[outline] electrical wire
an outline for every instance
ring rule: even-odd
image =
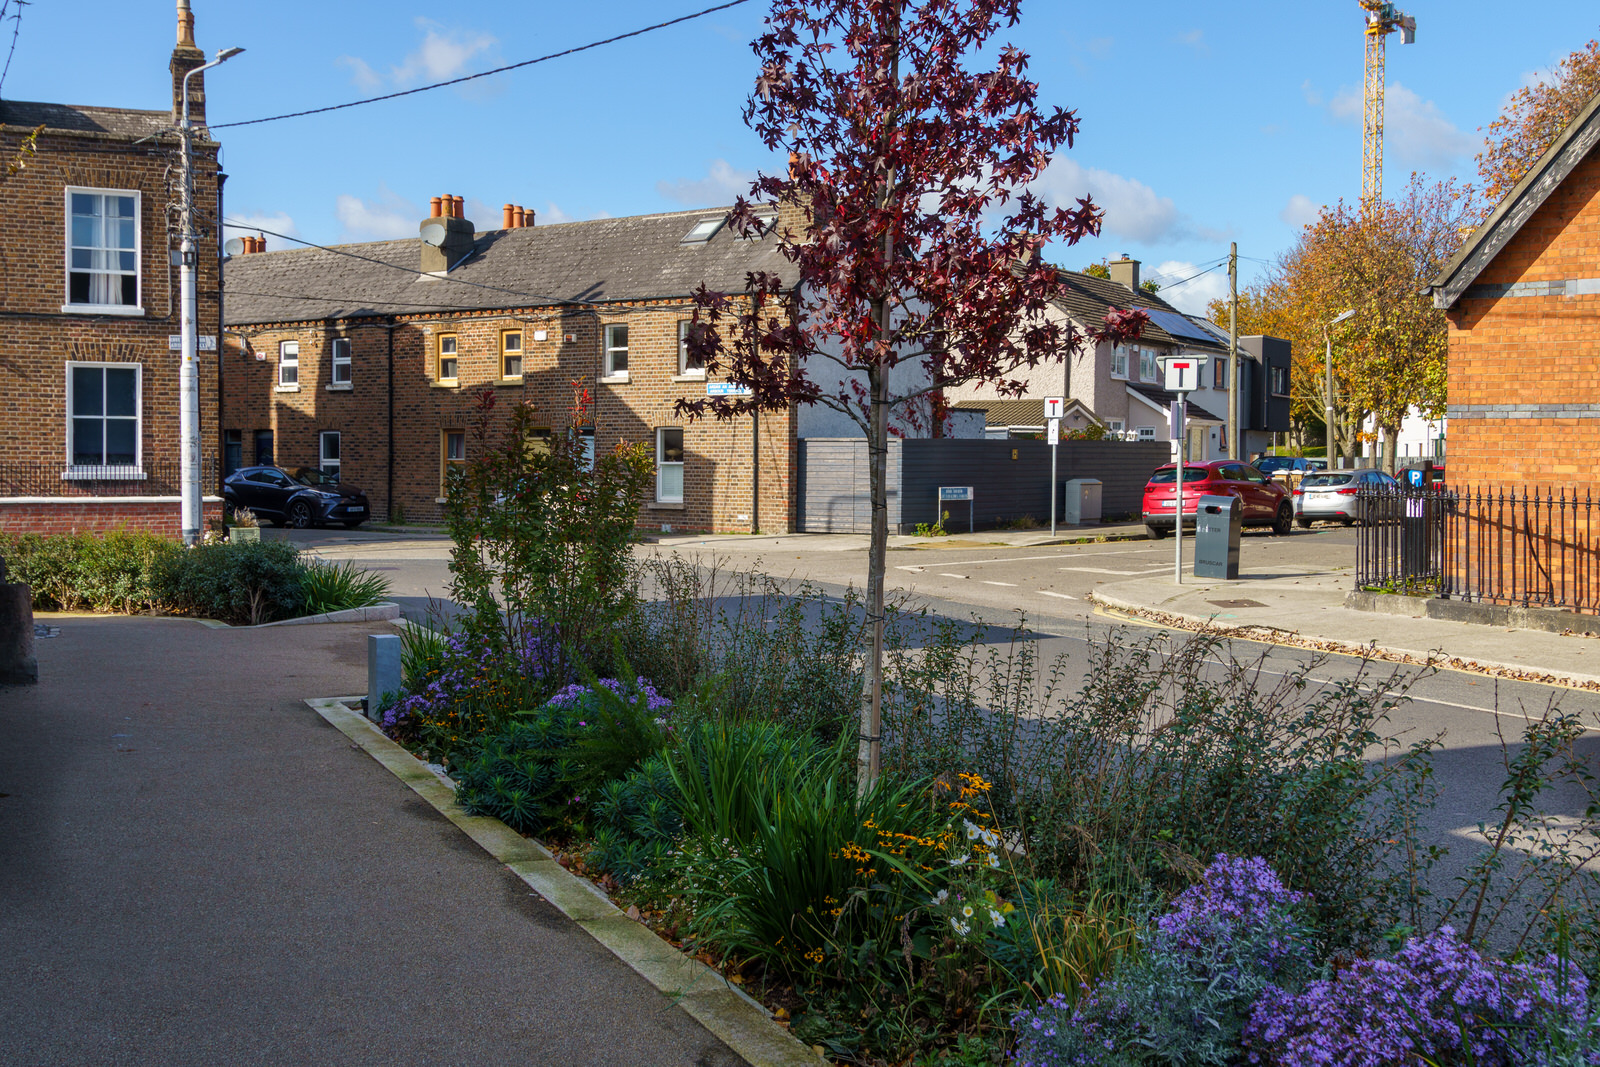
[[[1178,287],[1193,281],[1220,268],[1224,264],[1218,263],[1179,281],[1168,283],[1161,283],[1161,287],[1163,291]]]
[[[325,113],[401,97],[459,84],[556,59],[635,37],[747,3],[749,0],[730,0],[724,3],[656,24],[587,44],[482,72],[410,89],[345,103],[256,119],[209,125],[209,129],[216,130],[258,124]]]
[[[1187,264],[1186,269],[1197,269],[1202,267],[1212,269],[1225,263],[1228,257],[1224,256],[1212,261],[1206,261],[1200,264]],[[1149,276],[1147,280],[1154,281],[1164,287],[1169,284],[1164,279],[1176,276],[1180,272],[1175,271],[1165,274],[1154,274]]]

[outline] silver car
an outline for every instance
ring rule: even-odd
[[[1317,520],[1339,521],[1347,525],[1366,519],[1365,505],[1357,494],[1363,489],[1398,488],[1396,480],[1384,472],[1374,469],[1356,469],[1309,473],[1302,479],[1293,496],[1296,523],[1304,529]]]

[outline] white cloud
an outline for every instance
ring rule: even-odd
[[[1195,264],[1178,260],[1166,260],[1151,271],[1142,272],[1144,277],[1164,284],[1158,295],[1185,313],[1204,315],[1210,302],[1225,297],[1228,291],[1227,271],[1221,269],[1196,277],[1198,270]],[[1171,284],[1193,278],[1182,284]]]
[[[1204,39],[1204,35],[1201,29],[1196,28],[1179,35],[1176,39],[1179,43],[1186,45],[1203,55],[1209,54],[1210,50],[1208,43]]]
[[[1323,104],[1323,99],[1321,95],[1313,86],[1311,80],[1307,79],[1301,85],[1302,95],[1308,105],[1312,107],[1320,108]]]
[[[493,49],[498,42],[492,34],[447,27],[428,19],[419,17],[415,21],[418,28],[424,31],[424,38],[419,48],[409,54],[401,64],[391,66],[386,74],[380,74],[362,58],[347,55],[339,57],[338,62],[351,69],[353,82],[364,90],[373,91],[387,84],[396,87],[447,80],[468,73],[473,59]]]
[[[1424,99],[1401,83],[1389,82],[1385,90],[1384,145],[1385,153],[1403,166],[1416,169],[1448,169],[1464,157],[1472,154],[1476,147],[1473,137],[1450,122],[1432,101]],[[1360,89],[1345,88],[1330,101],[1328,108],[1334,118],[1358,125],[1363,121],[1363,95]]]
[[[283,211],[274,213],[240,213],[228,215],[233,221],[224,223],[224,236],[256,235],[264,231],[289,237],[298,237],[300,232],[293,218]],[[283,247],[283,241],[274,239],[269,235],[270,246]]]
[[[425,212],[380,184],[378,199],[370,201],[348,194],[338,195],[336,202],[336,215],[343,227],[342,240],[388,240],[415,236]]]
[[[1140,181],[1100,169],[1083,167],[1063,156],[1056,156],[1032,186],[1033,190],[1053,206],[1070,207],[1086,193],[1103,212],[1102,234],[1145,244],[1188,238],[1214,240],[1227,235],[1220,231],[1196,225],[1177,209],[1171,198],[1162,196]]]
[[[694,207],[729,204],[740,195],[748,195],[755,173],[736,169],[724,159],[718,158],[711,163],[706,177],[673,182],[661,181],[657,183],[658,192],[669,199]]]
[[[537,215],[539,223],[556,224],[574,221],[573,217],[563,210],[553,202],[547,201],[546,209]]]
[[[1320,212],[1320,207],[1304,194],[1293,194],[1279,216],[1280,220],[1297,229],[1315,222]]]

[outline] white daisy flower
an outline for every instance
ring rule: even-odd
[[[997,869],[1001,866],[1000,861],[995,853],[989,853],[986,857],[986,861],[989,867]]]
[[[973,840],[979,837],[985,831],[969,820],[963,820],[968,840]]]
[[[997,928],[1005,925],[1005,917],[998,911],[991,908],[989,913],[993,926]]]
[[[931,903],[936,906],[941,906],[948,900],[949,894],[947,889],[942,889],[932,898]]]
[[[974,910],[971,905],[967,905],[962,908],[962,915],[966,918],[971,918],[974,914]]]
[[[952,866],[960,866],[966,863],[969,858],[969,854],[964,853],[959,856],[951,859],[947,862]]]
[[[953,917],[951,920],[952,926],[956,933],[960,936],[966,936],[970,930],[970,926]]]

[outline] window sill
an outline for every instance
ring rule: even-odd
[[[353,391],[353,382],[348,382],[344,383],[330,383],[324,386],[326,391],[333,392],[346,392]]]
[[[133,307],[119,305],[62,304],[61,313],[72,314],[116,316],[127,317],[145,316],[146,312],[142,306]]]
[[[598,384],[625,384],[629,382],[629,375],[626,373],[597,377]]]
[[[446,504],[448,499],[447,497],[441,496],[435,498],[435,503],[440,504]]]
[[[646,509],[657,510],[684,510],[686,506],[683,502],[668,502],[650,501],[645,503]]]
[[[273,392],[280,393],[297,393],[301,391],[301,386],[297,385],[276,385]]]
[[[706,376],[703,372],[699,373],[691,373],[676,375],[671,380],[676,383],[693,382],[702,382],[706,381]]]
[[[115,480],[134,481],[147,479],[148,475],[138,466],[115,465],[117,466],[71,466],[61,473],[61,481],[80,480],[96,480],[111,481]]]
[[[434,381],[430,383],[430,387],[436,389],[442,389],[455,390],[459,388],[458,379],[447,379]]]
[[[499,379],[496,384],[502,386],[520,386],[524,384],[524,380],[522,376],[509,376]]]

